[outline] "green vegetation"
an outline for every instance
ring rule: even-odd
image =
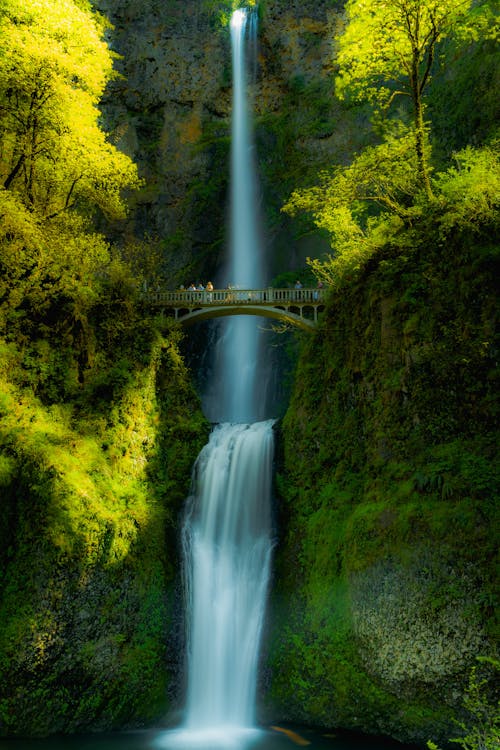
[[[413,95],[411,107],[390,114],[388,108],[401,91],[438,102],[430,81],[439,63],[458,82],[445,54],[451,47],[470,77],[479,73],[463,60],[477,44],[485,48],[495,28],[488,3],[436,3],[425,0],[395,3],[347,3],[347,24],[336,40],[337,94],[372,101],[374,142],[320,173],[318,185],[296,188],[283,209],[292,216],[304,212],[330,237],[332,253],[309,261],[312,271],[332,288],[320,329],[303,343],[290,406],[282,424],[282,456],[277,482],[281,505],[277,587],[273,602],[272,682],[269,696],[276,711],[311,724],[342,725],[424,744],[430,736],[447,742],[468,690],[468,674],[477,657],[496,658],[498,651],[498,622],[495,610],[499,478],[497,466],[498,434],[495,285],[498,262],[498,144],[496,123],[483,128],[483,142],[457,142],[451,159],[447,143],[436,144],[439,161],[433,161],[431,145],[437,142],[423,102]],[[477,741],[473,710],[461,728]],[[462,43],[473,27],[476,37],[472,47]],[[419,31],[421,45],[409,43]],[[453,44],[441,37],[455,33]]]
[[[467,714],[467,723],[460,721],[455,722],[462,731],[462,736],[451,740],[466,750],[494,750],[498,747],[500,739],[500,701],[490,697],[489,675],[478,677],[478,667],[474,666],[471,671],[468,687],[465,692],[464,707]],[[485,673],[484,667],[490,667],[490,671],[499,670],[500,666],[499,662],[493,659],[485,659],[479,658],[480,665]],[[428,741],[428,750],[440,750],[433,741]]]
[[[176,520],[188,487],[190,466],[205,439],[206,430],[177,348],[176,331],[155,332],[152,321],[132,307],[126,317],[117,290],[113,300],[103,294],[94,311],[100,317],[93,348],[94,366],[89,368],[79,394],[53,404],[45,397],[46,387],[38,388],[43,397],[35,395],[35,378],[40,372],[50,378],[58,338],[48,337],[38,351],[36,369],[27,361],[21,369],[22,353],[12,344],[4,346],[2,359],[0,445],[2,476],[2,566],[0,620],[0,669],[3,687],[0,711],[2,733],[42,734],[93,727],[107,728],[154,718],[164,710],[168,683],[173,677],[166,660],[175,664],[175,647],[171,642],[171,610],[166,594],[172,586],[177,566]],[[28,387],[11,376],[31,377]]]
[[[417,175],[428,198],[432,197],[430,178],[430,165],[426,141],[426,124],[424,118],[424,96],[430,83],[433,64],[439,43],[450,34],[471,39],[490,34],[495,37],[495,28],[489,29],[490,22],[495,21],[489,2],[472,3],[472,1],[442,0],[376,0],[367,7],[362,0],[349,0],[346,4],[347,24],[343,33],[338,36],[336,60],[339,67],[336,90],[337,96],[342,98],[345,94],[374,102],[378,111],[386,112],[399,96],[405,96],[411,101],[413,142],[417,168]]]
[[[330,233],[333,254],[324,261],[312,258],[311,263],[317,275],[333,286],[343,277],[354,274],[386,245],[400,242],[403,233],[407,242],[412,240],[410,228],[429,219],[441,222],[443,240],[454,227],[475,226],[498,219],[498,142],[495,128],[491,128],[485,143],[475,149],[469,145],[453,154],[453,164],[432,177],[431,149],[432,123],[424,119],[425,103],[437,57],[441,68],[448,69],[447,57],[442,52],[445,37],[454,36],[456,52],[460,40],[463,49],[471,39],[484,44],[498,34],[498,23],[488,2],[475,4],[452,1],[445,3],[428,0],[364,4],[353,0],[347,3],[347,26],[336,39],[338,71],[335,91],[339,97],[371,102],[373,106],[372,120],[380,142],[367,147],[352,157],[348,165],[341,164],[320,172],[320,185],[295,190],[283,208],[290,215],[305,211],[311,214],[316,225]],[[402,107],[389,117],[389,109],[401,95],[411,102],[408,112]],[[418,227],[417,236],[426,230]]]
[[[81,397],[45,405],[32,389],[12,382],[13,361],[20,356],[13,346],[4,349],[0,441],[2,460],[2,600],[0,610],[0,668],[3,688],[0,709],[2,733],[43,734],[59,731],[76,731],[89,726],[104,728],[148,720],[161,714],[165,707],[168,683],[173,677],[166,661],[175,666],[175,647],[171,640],[171,609],[166,595],[174,581],[177,557],[175,528],[182,501],[188,489],[190,466],[207,435],[176,346],[174,332],[147,338],[148,319],[138,315],[116,327],[116,319],[103,316],[102,305],[99,311],[101,329],[94,355],[100,366],[87,377]],[[55,348],[58,340],[48,340],[45,349]],[[121,349],[122,359],[113,363],[113,354]],[[109,350],[110,331],[117,336]]]
[[[478,655],[495,656],[497,639],[495,557],[498,520],[497,415],[495,404],[497,341],[493,327],[496,248],[491,246],[487,225],[483,235],[456,232],[446,245],[426,234],[420,245],[389,247],[355,280],[346,280],[333,293],[319,330],[304,342],[289,409],[282,423],[283,454],[277,482],[281,500],[277,585],[273,614],[275,639],[271,649],[274,678],[270,695],[277,712],[311,723],[384,732],[409,741],[426,741],[429,736],[447,738],[466,683],[468,669]]]
[[[85,2],[50,0],[30,4],[7,0],[0,5],[0,216],[0,488],[2,507],[0,518],[0,734],[40,735],[141,723],[160,715],[166,707],[178,657],[173,635],[171,598],[177,569],[176,526],[180,506],[188,488],[191,465],[205,439],[206,426],[179,351],[180,334],[176,324],[157,320],[143,307],[136,286],[158,266],[151,243],[129,243],[123,252],[109,244],[102,230],[127,215],[124,193],[140,185],[134,164],[107,141],[97,107],[107,79],[112,75],[112,56],[102,38],[106,24]]]

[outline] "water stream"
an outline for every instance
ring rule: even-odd
[[[271,492],[273,449],[272,421],[250,424],[221,424],[214,429],[208,444],[201,452],[195,467],[195,493],[190,500],[184,535],[190,627],[187,708],[185,726],[191,730],[208,729],[230,733],[253,727],[258,654],[266,597],[271,553],[269,500]]]
[[[248,92],[256,55],[257,15],[255,10],[236,10],[233,15],[230,26],[231,39],[233,84],[231,130],[230,219],[229,257],[217,286],[249,289],[266,286],[266,270],[258,205],[258,186],[251,112],[251,99]],[[218,337],[213,377],[203,397],[204,410],[211,422],[252,422],[269,417],[266,393],[269,377],[268,357],[263,349],[259,318],[241,315],[222,319],[218,326]]]

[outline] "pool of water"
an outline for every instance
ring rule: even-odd
[[[246,732],[226,730],[222,729],[210,734],[161,730],[140,730],[116,733],[87,735],[75,735],[42,739],[0,739],[0,750],[292,750],[299,747],[307,747],[311,750],[417,750],[416,746],[404,745],[388,739],[342,732],[321,733],[309,729],[284,727],[279,726],[263,730],[250,730]]]

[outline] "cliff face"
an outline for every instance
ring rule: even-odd
[[[494,412],[495,332],[494,251],[486,231],[483,237],[455,236],[444,246],[437,235],[412,249],[391,248],[356,281],[337,290],[317,332],[304,344],[291,403],[282,425],[283,455],[278,477],[280,515],[276,583],[273,593],[269,652],[271,683],[268,699],[275,712],[308,724],[338,725],[382,733],[424,745],[428,739],[445,739],[460,734],[449,718],[456,715],[471,723],[461,706],[477,656],[496,657],[495,584],[495,530],[498,526],[498,474],[495,464],[497,437]]]
[[[104,109],[116,143],[137,161],[148,185],[137,199],[130,231],[148,236],[162,247],[164,259],[163,270],[167,281],[185,283],[198,274],[214,276],[223,256],[226,237],[227,194],[231,97],[231,57],[229,31],[197,0],[168,3],[100,0],[98,6],[115,26],[109,35],[112,46],[123,57],[116,65],[124,77],[113,82]],[[333,125],[339,114],[331,93],[331,37],[339,21],[337,10],[328,2],[291,3],[274,1],[263,4],[259,32],[257,77],[253,92],[256,115],[256,141],[263,195],[264,222],[270,254],[276,260],[269,273],[302,266],[309,246],[302,227],[280,214],[280,208],[296,183],[297,174],[312,173],[314,166],[335,154],[338,162],[356,137],[357,127],[341,135]]]

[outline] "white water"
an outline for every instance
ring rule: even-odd
[[[179,750],[249,750],[262,740],[263,735],[255,726],[255,704],[260,641],[264,618],[272,549],[270,510],[274,445],[272,428],[273,420],[249,424],[223,423],[214,427],[209,442],[200,452],[193,471],[192,493],[188,500],[183,533],[184,568],[186,587],[186,609],[188,617],[188,678],[185,719],[182,728],[162,736],[156,744],[160,748],[175,748]]]
[[[221,424],[214,429],[208,444],[201,452],[195,468],[195,493],[185,528],[185,554],[190,563],[187,570],[190,620],[188,691],[186,724],[188,728],[248,728],[253,726],[258,655],[268,581],[271,548],[270,537],[269,499],[271,491],[273,448],[272,421],[250,424]]]
[[[255,11],[238,10],[233,13],[230,30],[231,34],[233,88],[231,134],[231,208],[229,260],[221,286],[231,286],[247,289],[265,287],[263,248],[259,228],[257,190],[257,181],[248,92],[248,67],[253,67],[256,56],[257,15]],[[219,341],[216,347],[214,381],[209,386],[204,403],[205,412],[211,421],[249,422],[266,419],[266,386],[270,374],[263,366],[261,346],[262,335],[259,326],[260,319],[252,316],[235,316],[223,320],[219,325]]]
[[[233,14],[231,25],[233,87],[231,142],[231,255],[229,267],[230,282],[245,288],[259,288],[263,281],[260,255],[261,251],[257,228],[256,189],[257,182],[255,173],[254,152],[248,108],[247,83],[248,83],[246,46],[247,13],[241,9]],[[256,31],[255,25],[249,24],[251,34],[250,47],[254,45],[253,35]]]
[[[255,711],[259,648],[264,618],[272,548],[270,514],[273,456],[273,420],[263,421],[263,399],[258,396],[262,382],[262,359],[259,349],[259,330],[255,317],[237,316],[225,326],[219,344],[222,353],[211,397],[209,419],[218,423],[196,462],[183,532],[188,630],[188,674],[185,719],[182,729],[170,735],[162,746],[209,750],[250,748],[258,738]],[[246,11],[235,11],[231,24],[233,60],[233,104],[231,172],[232,198],[230,283],[246,289],[263,285],[261,245],[258,241],[255,179],[247,104]],[[249,27],[255,32],[255,15]],[[255,47],[255,38],[250,35],[250,45]]]

